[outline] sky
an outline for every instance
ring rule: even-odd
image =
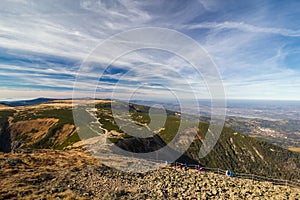
[[[218,73],[214,75],[222,81],[226,99],[257,99],[300,100],[300,9],[300,1],[278,1],[274,0],[266,1],[201,0],[173,1],[155,0],[151,1],[117,0],[43,0],[39,1],[27,0],[0,0],[0,100],[21,99],[27,99],[40,97],[63,98],[72,98],[77,79],[84,72],[85,82],[80,84],[81,97],[90,96],[92,90],[95,96],[101,98],[126,98],[143,99],[154,98],[158,99],[175,97],[182,98],[211,98],[211,92],[207,87],[205,72],[199,75],[190,63],[180,56],[162,49],[138,49],[118,58],[108,66],[104,63],[103,58],[135,42],[135,38],[140,38],[144,35],[136,35],[130,40],[101,54],[96,55],[102,44],[114,35],[139,28],[154,27],[177,31],[197,42],[207,54],[217,68]],[[196,53],[175,39],[172,41],[164,34],[154,35],[150,32],[144,34],[163,42],[168,41],[176,46],[188,49],[190,54]],[[82,70],[91,55],[95,55],[92,66],[86,71]]]

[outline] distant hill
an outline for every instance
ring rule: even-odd
[[[249,137],[229,128],[224,127],[221,136],[213,150],[204,159],[199,159],[198,153],[208,128],[209,124],[202,122],[199,125],[198,133],[190,147],[183,156],[180,161],[189,163],[193,162],[208,167],[218,167],[224,169],[230,169],[240,172],[251,173],[294,180],[300,180],[300,154],[285,149],[257,139]],[[22,148],[30,148],[67,149],[76,147],[80,147],[79,143],[80,139],[74,125],[72,111],[71,100],[65,100],[63,101],[51,101],[53,107],[42,103],[34,108],[28,107],[18,107],[8,110],[0,110],[0,151],[9,151]],[[137,152],[148,152],[160,148],[169,142],[176,135],[180,120],[180,116],[177,112],[167,111],[167,118],[163,128],[157,132],[156,138],[144,139],[133,137],[125,133],[117,124],[112,114],[110,100],[99,100],[96,105],[96,112],[98,120],[101,124],[101,128],[108,138],[109,141],[128,151]],[[135,104],[131,104],[129,109],[131,118],[139,127],[147,126],[151,120],[149,114],[149,107]]]
[[[0,104],[6,105],[9,106],[27,106],[34,105],[46,102],[53,100],[55,99],[45,98],[38,98],[36,99],[29,100],[25,100],[9,101],[1,101]]]

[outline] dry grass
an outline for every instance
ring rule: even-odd
[[[92,157],[81,151],[75,150],[65,151],[43,150],[29,150],[29,152],[15,153],[7,153],[9,154],[0,153],[0,186],[1,184],[0,193],[0,199],[39,199],[42,197],[46,199],[86,199],[68,189],[60,191],[54,191],[53,187],[57,187],[56,178],[70,170],[76,168],[80,168],[85,165],[99,165],[100,163]]]
[[[14,108],[12,107],[0,104],[0,111],[5,110],[14,110]]]
[[[46,118],[48,119],[39,119],[33,120],[19,121],[15,123],[12,123],[10,127],[12,137],[18,135],[19,137],[23,135],[32,138],[32,141],[34,141],[38,138],[45,134],[50,128],[58,122],[58,119],[50,118]]]
[[[288,147],[288,150],[295,152],[300,152],[300,148],[298,147]]]

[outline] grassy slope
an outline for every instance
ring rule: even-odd
[[[80,139],[77,133],[78,132],[75,132],[70,135],[61,143],[57,143],[58,134],[62,129],[64,125],[69,124],[74,124],[73,120],[72,111],[71,109],[65,108],[61,108],[59,109],[52,109],[42,110],[44,109],[38,110],[39,109],[31,110],[22,110],[14,115],[14,120],[13,118],[12,123],[15,123],[21,121],[25,121],[39,119],[44,119],[53,118],[58,119],[58,122],[49,129],[46,134],[42,137],[41,137],[28,147],[35,148],[48,148],[61,149],[78,141],[80,141]],[[39,130],[35,130],[36,133]]]

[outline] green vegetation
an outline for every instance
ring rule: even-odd
[[[64,149],[64,148],[73,144],[81,140],[77,132],[75,132],[68,137],[67,138],[62,144],[55,147],[55,149],[59,150]]]
[[[131,119],[136,122],[144,124],[148,124],[147,125],[149,124],[151,119],[150,118],[148,113],[134,112],[129,113],[131,114]]]
[[[216,167],[226,169],[232,169],[241,172],[259,174],[268,176],[279,177],[287,179],[295,179],[299,176],[300,162],[300,154],[296,154],[279,147],[266,142],[255,139],[236,132],[230,128],[224,127],[221,136],[211,152],[205,157],[198,160],[203,166]],[[187,154],[195,159],[198,157],[197,153],[198,153],[202,144],[201,144],[200,140],[195,140],[187,151]],[[200,135],[204,134],[201,130]]]
[[[161,131],[160,130],[159,136],[167,143],[168,143],[174,138],[177,133],[179,129],[180,122],[180,118],[171,116],[170,116],[168,117],[167,118],[164,127],[165,129]]]
[[[54,148],[61,149],[68,145],[81,140],[79,139],[77,132],[76,134],[74,133],[68,137],[66,139],[62,144],[57,144],[57,139],[59,136],[57,133],[61,130],[65,124],[74,124],[72,110],[67,108],[62,108],[60,109],[44,109],[26,110],[18,112],[14,117],[13,121],[12,122],[14,123],[20,121],[25,121],[29,120],[42,119],[53,118],[58,119],[58,122],[47,131],[46,135],[40,138],[29,147],[36,148]],[[28,139],[29,138],[25,135],[21,137],[16,136],[18,137],[15,138],[24,141]],[[39,130],[33,129],[32,129],[31,133],[37,133],[38,131]]]
[[[107,138],[108,141],[112,143],[116,143],[122,138]]]
[[[102,128],[108,130],[106,131],[111,131],[113,130],[117,132],[121,133],[123,132],[116,123],[114,119],[111,115],[110,112],[111,114],[111,112],[100,110],[101,111],[97,112],[97,117],[99,118],[99,122],[101,123]]]
[[[14,117],[13,122],[21,121],[32,120],[42,118],[54,118],[59,119],[59,124],[74,124],[72,110],[70,109],[64,108],[62,109],[54,109],[36,110],[29,110],[21,111],[16,115]]]
[[[72,110],[70,109],[65,108],[63,109],[59,109],[45,110],[41,110],[36,113],[36,118],[54,118],[59,119],[59,125],[66,124],[74,124]]]
[[[26,110],[22,111],[21,111],[17,113],[14,117],[14,118],[12,122],[24,121],[28,120],[37,119],[36,115],[35,115],[34,111]]]
[[[36,142],[31,146],[34,148],[53,148],[54,146],[54,142],[53,142],[57,136],[56,137],[55,133],[62,128],[62,125],[58,125],[60,126],[52,126],[48,131],[45,137],[42,138]]]

